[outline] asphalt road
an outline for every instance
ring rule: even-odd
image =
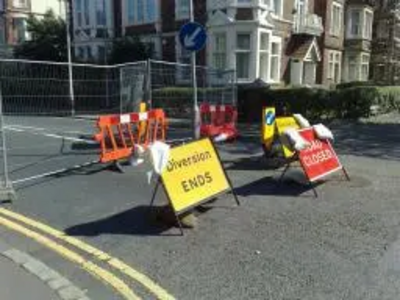
[[[244,138],[235,145],[221,145],[220,150],[225,166],[242,203],[242,207],[236,207],[232,197],[228,195],[213,203],[214,208],[198,215],[199,225],[193,230],[185,230],[186,234],[183,238],[176,228],[168,228],[148,221],[149,203],[154,183],[149,186],[146,175],[147,165],[136,168],[125,168],[125,175],[109,171],[97,166],[56,177],[16,184],[19,200],[8,207],[14,210],[49,224],[71,235],[80,237],[134,266],[155,280],[179,299],[376,299],[397,299],[400,292],[400,136],[398,124],[357,124],[347,123],[333,126],[336,137],[334,145],[353,181],[347,183],[339,173],[317,188],[320,197],[314,198],[312,192],[289,182],[278,189],[274,180],[281,173],[261,157],[261,150],[257,142],[257,130],[244,129]],[[93,121],[49,118],[10,118],[6,119],[8,127],[8,141],[11,177],[14,181],[96,159],[97,150],[77,146],[76,141],[66,141],[62,150],[62,139],[49,135],[63,135],[74,139],[93,133]],[[165,196],[159,195],[157,205],[165,204]],[[176,130],[174,137],[187,135],[183,130]]]

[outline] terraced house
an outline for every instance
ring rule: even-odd
[[[212,66],[218,68],[236,70],[238,83],[245,84],[261,80],[268,84],[313,85],[317,84],[334,85],[344,81],[357,81],[368,80],[374,12],[374,1],[370,0],[226,0],[222,1],[206,0],[193,0],[195,19],[208,28],[208,42],[206,48],[198,53],[198,64]],[[190,54],[183,49],[178,41],[179,28],[189,20],[189,0],[72,0],[75,54],[83,59],[105,57],[113,37],[127,35],[137,35],[146,43],[152,47],[155,58],[173,62],[190,63]]]

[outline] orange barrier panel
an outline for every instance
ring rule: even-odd
[[[230,105],[212,105],[205,103],[200,106],[201,119],[201,123],[200,132],[203,137],[215,137],[223,134],[227,136],[227,139],[233,139],[237,137],[238,133],[236,125],[237,121],[237,110],[234,106]]]
[[[150,145],[156,141],[165,141],[166,135],[166,118],[163,110],[158,109],[147,112],[116,115],[100,116],[96,123],[99,131],[94,137],[100,144],[101,149],[100,158],[100,162],[104,163],[113,162],[127,158],[133,154],[135,150],[135,145],[143,147],[145,149]]]

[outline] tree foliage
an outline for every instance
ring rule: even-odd
[[[136,36],[132,37],[133,36],[127,36],[122,38],[116,39],[113,44],[112,50],[110,56],[110,62],[115,64],[131,62],[146,60],[152,57],[154,51],[150,47],[145,44]]]
[[[68,57],[67,50],[66,27],[65,21],[55,15],[53,11],[49,9],[41,19],[31,15],[27,21],[27,30],[30,35],[30,39],[17,46],[14,53],[17,58],[36,60],[57,61],[61,62],[66,61]]]

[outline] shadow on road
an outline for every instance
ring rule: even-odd
[[[307,184],[303,184],[290,178],[285,179],[282,183],[279,183],[277,178],[270,176],[261,179],[242,186],[235,189],[236,194],[241,197],[262,196],[280,196],[284,197],[289,196],[294,197],[298,196],[307,197],[314,197],[311,185]],[[313,183],[315,188],[322,184],[324,182]]]
[[[65,230],[65,234],[72,236],[98,236],[104,234],[133,235],[159,236],[160,235],[171,236],[180,235],[179,229],[176,229],[176,233],[163,234],[174,226],[171,224],[166,224],[169,222],[161,222],[158,217],[162,213],[166,211],[165,207],[138,206],[131,209],[108,217],[103,219],[70,227]],[[174,216],[168,216],[170,223],[175,222]]]
[[[337,149],[339,154],[344,154],[394,160],[400,160],[400,124],[368,124],[356,123],[342,124],[333,128],[336,138],[333,146]]]

